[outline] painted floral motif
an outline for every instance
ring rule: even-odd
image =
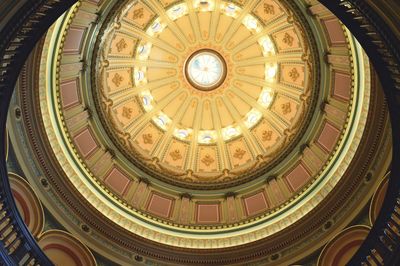
[[[127,44],[124,38],[122,38],[118,43],[117,41],[116,48],[117,46],[117,51],[120,52],[127,48],[128,45]]]
[[[267,130],[263,132],[262,135],[262,139],[265,143],[265,141],[270,141],[272,138],[272,133],[274,132],[270,131],[267,131]]]
[[[203,163],[208,167],[209,166],[215,161],[209,154],[206,154],[201,161]]]
[[[293,46],[294,39],[290,34],[286,33],[285,34],[283,40],[284,43],[290,46]]]
[[[246,151],[240,148],[237,148],[235,151],[234,155],[233,156],[238,159],[240,160],[243,159],[243,158],[246,153]]]
[[[286,115],[292,112],[291,107],[291,103],[289,102],[286,103],[281,105],[283,106],[281,106],[283,114]]]
[[[297,68],[293,68],[289,73],[290,78],[294,81],[292,82],[296,82],[299,77],[300,77],[300,73],[298,72]]]
[[[143,8],[139,8],[139,9],[133,11],[133,20],[138,19],[144,18],[143,17],[144,15]]]
[[[128,119],[131,119],[132,117],[133,109],[131,109],[133,108],[123,107],[122,112],[122,116]]]
[[[119,73],[116,73],[113,78],[112,81],[115,85],[115,86],[119,87],[124,79]]]
[[[169,154],[172,158],[175,162],[176,161],[182,159],[182,156],[179,150],[175,150],[169,153]]]
[[[269,14],[273,14],[271,15],[275,14],[275,10],[274,6],[270,4],[264,3],[263,8],[264,6],[264,13]]]
[[[153,144],[153,138],[152,134],[148,133],[149,134],[144,134],[142,135],[143,141],[145,144]]]

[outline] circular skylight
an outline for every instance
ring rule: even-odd
[[[224,61],[222,57],[217,53],[211,50],[200,50],[195,53],[188,59],[185,70],[187,79],[195,88],[206,91],[212,90],[218,87],[223,81],[225,76],[226,70],[226,66]]]

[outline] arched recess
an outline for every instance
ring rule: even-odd
[[[43,208],[39,199],[34,191],[30,185],[20,176],[14,173],[9,173],[9,178],[12,192],[18,209],[25,223],[33,236],[37,238],[42,232],[44,225],[44,213]]]
[[[368,235],[370,228],[366,226],[361,225],[357,225],[348,228],[340,233],[330,241],[328,243],[324,248],[320,254],[317,265],[321,266],[326,265],[344,265],[349,262],[349,261],[354,254]]]
[[[49,230],[42,234],[39,239],[38,243],[45,253],[55,265],[72,265],[78,266],[82,265],[93,266],[97,265],[95,259],[89,249],[77,239],[69,233],[63,231],[57,230]]]

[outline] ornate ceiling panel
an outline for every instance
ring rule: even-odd
[[[88,210],[73,209],[87,218],[95,216],[105,227],[94,227],[90,234],[106,234],[109,249],[116,240],[123,248],[113,252],[121,255],[128,247],[141,248],[128,241],[138,241],[144,245],[176,252],[205,252],[212,248],[233,254],[238,246],[256,250],[266,243],[273,250],[282,245],[289,249],[298,243],[297,233],[304,235],[309,225],[316,230],[318,208],[333,198],[349,197],[356,188],[348,173],[364,137],[364,131],[371,113],[370,99],[377,106],[382,103],[370,91],[372,84],[369,63],[360,46],[336,18],[324,9],[307,8],[304,2],[280,0],[248,1],[166,1],[145,0],[141,1],[83,1],[56,23],[46,36],[41,55],[37,56],[39,89],[31,95],[22,90],[19,100],[24,103],[25,120],[21,130],[31,130],[32,146],[42,142],[52,165],[39,158],[39,168],[46,170],[41,180],[49,180],[46,189],[51,202],[63,205],[59,198],[76,197],[67,204],[84,204]],[[32,123],[29,108],[42,116],[40,123]],[[334,189],[347,183],[349,192],[338,196]],[[382,123],[384,114],[377,112],[378,122]],[[44,138],[38,141],[35,132]]]
[[[310,46],[312,41],[306,39],[305,30],[301,24],[293,21],[293,12],[282,3],[273,1],[250,1],[241,6],[227,2],[201,1],[187,2],[171,5],[166,9],[158,1],[144,1],[121,10],[115,19],[106,26],[98,52],[100,57],[95,67],[97,81],[93,88],[103,121],[122,152],[133,162],[150,173],[170,182],[203,189],[214,183],[227,184],[234,179],[245,179],[261,168],[265,168],[282,159],[282,154],[297,141],[296,133],[309,122],[306,118],[315,103],[317,72],[313,72],[313,67],[317,67],[316,56],[311,54]]]
[[[52,144],[70,179],[88,199],[104,201],[90,195],[92,188],[84,189],[81,182],[89,179],[104,196],[121,205],[135,225],[129,229],[136,233],[143,228],[137,219],[144,219],[165,229],[178,228],[184,235],[174,236],[173,245],[191,247],[232,246],[253,241],[241,234],[254,223],[264,223],[263,229],[252,231],[255,240],[278,232],[304,215],[329,193],[330,189],[321,189],[320,182],[329,182],[331,190],[340,179],[340,173],[331,169],[345,169],[348,162],[339,155],[350,148],[350,143],[357,146],[362,129],[367,115],[358,116],[359,108],[368,108],[370,81],[360,82],[355,79],[354,70],[368,76],[368,61],[358,53],[349,52],[348,47],[359,52],[359,47],[337,21],[321,22],[322,31],[315,35],[336,49],[331,56],[342,55],[348,60],[328,65],[320,63],[321,54],[310,26],[299,9],[285,1],[264,1],[261,10],[258,1],[249,1],[240,5],[221,1],[183,2],[164,8],[161,3],[149,1],[129,2],[114,7],[110,16],[105,18],[94,43],[85,34],[86,30],[74,16],[69,17],[64,39],[57,43],[57,29],[49,44],[59,48],[55,96],[49,86],[41,95],[45,127],[59,127],[62,131],[60,142]],[[220,230],[210,242],[194,237],[193,232],[203,233],[214,228]],[[169,239],[157,239],[154,229],[147,228],[144,237],[169,244]],[[100,210],[107,214],[116,207],[101,204]],[[288,224],[278,223],[288,219],[285,210],[295,210]],[[86,66],[77,56],[91,58],[91,68]],[[52,107],[59,118],[53,116]]]

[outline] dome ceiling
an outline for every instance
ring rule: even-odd
[[[102,231],[96,242],[102,248],[118,245],[124,248],[113,251],[123,257],[125,248],[141,249],[141,244],[157,249],[197,255],[193,251],[205,252],[209,249],[217,249],[235,256],[251,250],[259,254],[283,248],[292,249],[309,230],[320,230],[314,223],[325,221],[314,216],[331,197],[348,199],[356,189],[348,172],[362,141],[372,106],[381,104],[370,93],[372,84],[369,62],[358,43],[337,18],[317,4],[309,8],[304,1],[275,0],[251,1],[190,0],[184,1],[100,1],[86,0],[76,6],[61,18],[49,31],[35,59],[38,70],[38,89],[30,95],[22,91],[19,99],[25,115],[21,131],[26,130],[33,144],[42,143],[46,154],[51,160],[24,161],[34,169],[44,169],[39,182],[51,184],[44,193],[50,205],[85,204],[85,210],[73,209],[86,217],[92,217],[104,227],[93,226],[93,234]],[[338,196],[334,189],[347,183],[350,191]],[[41,121],[32,121],[30,110],[40,115]],[[237,246],[244,247],[243,252],[237,253]],[[60,198],[73,197],[62,202]]]
[[[201,1],[165,5],[156,1],[144,1],[120,10],[116,18],[107,26],[99,50],[100,59],[94,69],[97,73],[97,84],[94,93],[99,95],[98,104],[102,118],[121,151],[135,163],[152,174],[175,184],[182,183],[200,189],[210,188],[209,183],[225,184],[237,179],[243,180],[261,168],[267,168],[281,159],[283,153],[299,139],[296,134],[308,122],[306,118],[311,107],[316,76],[312,72],[315,58],[310,53],[310,41],[305,39],[305,30],[299,22],[293,22],[293,14],[282,2],[264,1],[239,5],[227,2]]]
[[[349,151],[358,145],[357,134],[361,134],[367,114],[357,115],[359,108],[368,108],[369,85],[360,82],[358,90],[353,90],[354,79],[351,61],[359,60],[355,67],[364,76],[368,62],[345,49],[341,51],[349,64],[335,69],[320,63],[321,51],[315,42],[316,38],[326,39],[322,32],[314,33],[299,8],[284,1],[266,0],[262,2],[252,1],[239,4],[209,1],[164,5],[156,1],[130,1],[115,6],[109,16],[104,17],[95,42],[83,39],[83,31],[79,26],[79,17],[73,13],[69,20],[78,24],[73,26],[60,22],[60,28],[55,30],[50,44],[59,48],[62,65],[55,70],[60,77],[55,96],[50,88],[41,93],[42,112],[48,135],[53,135],[49,128],[61,128],[62,133],[52,145],[69,178],[84,196],[96,205],[104,201],[99,207],[103,213],[123,212],[129,222],[124,225],[135,233],[145,230],[144,237],[167,244],[173,236],[173,245],[184,247],[228,247],[251,242],[278,232],[290,224],[281,222],[287,220],[288,210],[292,211],[291,224],[303,216],[334,187],[341,177],[335,169],[345,169],[354,153]],[[71,78],[72,71],[61,71],[69,65],[77,63],[72,50],[80,51],[92,61],[90,71],[85,71],[81,79]],[[333,29],[340,41],[358,51],[359,47],[336,20]],[[57,33],[66,24],[66,39],[57,42]],[[159,239],[154,226],[164,228],[168,237]],[[211,242],[197,236],[213,231]],[[319,186],[321,182],[330,183],[329,188]],[[327,110],[320,113],[318,105]],[[327,106],[325,97],[332,99]],[[263,224],[257,230],[254,224]],[[109,207],[116,202],[119,207]],[[87,187],[87,181],[95,185]]]

